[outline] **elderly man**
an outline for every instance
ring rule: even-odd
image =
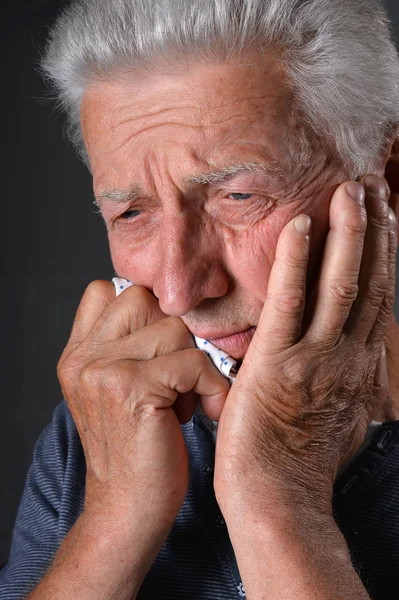
[[[43,65],[59,89],[61,102],[68,111],[71,136],[92,173],[95,196],[107,229],[113,264],[119,276],[135,283],[117,296],[112,282],[93,281],[83,295],[67,345],[59,361],[58,373],[65,400],[38,441],[15,526],[10,562],[0,576],[0,598],[39,600],[221,599],[324,600],[394,599],[399,595],[399,423],[397,415],[399,349],[396,323],[392,317],[397,239],[395,209],[398,191],[395,169],[399,118],[399,60],[389,35],[383,10],[377,0],[77,0],[65,10],[53,28]],[[238,362],[233,385],[214,365],[197,338],[202,338]]]

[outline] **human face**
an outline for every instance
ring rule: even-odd
[[[168,72],[143,73],[96,84],[85,93],[81,110],[82,127],[92,169],[94,189],[107,229],[113,265],[117,274],[153,291],[164,314],[180,316],[193,334],[209,339],[236,359],[243,359],[263,308],[278,238],[283,226],[297,214],[305,213],[313,217],[310,270],[315,276],[328,226],[329,202],[335,189],[347,176],[342,166],[314,136],[306,135],[297,117],[290,88],[276,58],[251,56],[224,64],[186,61],[182,67],[178,56],[171,60]],[[204,184],[188,182],[191,177],[243,163],[256,163],[265,167],[255,172],[243,171],[223,181]],[[129,189],[133,194],[118,194]]]

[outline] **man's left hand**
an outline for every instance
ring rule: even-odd
[[[214,485],[216,496],[223,512],[232,504],[256,510],[267,505],[271,510],[298,504],[331,515],[332,487],[338,470],[359,447],[378,404],[386,401],[386,376],[385,341],[394,301],[396,250],[397,243],[395,217],[389,208],[385,181],[375,176],[361,178],[366,190],[365,206],[353,199],[346,190],[362,189],[358,183],[343,184],[335,192],[330,204],[330,229],[327,237],[319,278],[310,294],[305,294],[310,236],[296,229],[297,218],[287,224],[280,235],[264,308],[256,331],[239,372],[226,400],[219,423],[216,448]],[[300,216],[298,224],[306,225],[306,216]]]

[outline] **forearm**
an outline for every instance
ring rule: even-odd
[[[83,600],[134,600],[147,573],[167,536],[168,531],[155,531],[147,518],[141,518],[136,524],[96,513],[83,512],[61,545],[49,570],[37,588],[28,596],[27,600],[69,600],[74,597]]]
[[[314,520],[302,518],[293,513],[291,518],[274,518],[265,523],[261,517],[246,520],[241,518],[239,522],[226,520],[241,576],[248,600],[293,600],[369,600],[369,596],[352,565],[348,549],[344,539],[332,517]]]

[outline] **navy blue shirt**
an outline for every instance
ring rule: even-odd
[[[198,415],[194,415],[190,422],[181,426],[189,455],[190,481],[187,496],[171,531],[160,552],[145,579],[138,595],[138,600],[232,600],[246,597],[226,526],[214,495],[213,477],[215,442],[212,434]],[[22,600],[36,587],[51,564],[58,548],[83,509],[85,489],[85,458],[76,428],[65,401],[55,409],[52,421],[42,433],[35,446],[33,461],[28,473],[25,487],[15,523],[8,565],[0,573],[0,600]],[[353,563],[373,600],[399,600],[399,421],[382,423],[367,447],[335,482],[333,501],[334,516],[349,546]],[[263,577],[268,576],[266,563]]]

